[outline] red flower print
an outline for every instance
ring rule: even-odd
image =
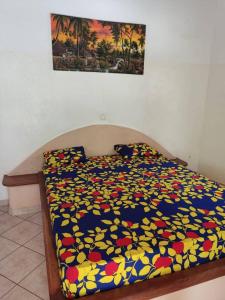
[[[174,200],[178,198],[178,195],[174,194],[171,194],[169,195],[171,199],[175,199]]]
[[[93,262],[97,262],[101,260],[102,258],[101,253],[93,251],[94,252],[90,252],[88,255],[88,259]]]
[[[164,238],[168,238],[173,234],[171,232],[165,231],[162,233],[162,235]]]
[[[116,241],[116,244],[118,247],[127,246],[131,244],[132,244],[132,239],[127,237],[123,238],[121,238]]]
[[[205,240],[203,244],[203,247],[204,251],[210,251],[213,245],[213,242],[210,240]]]
[[[66,271],[66,278],[70,281],[68,282],[73,283],[78,279],[79,273],[79,272],[77,268],[78,267],[68,267]]]
[[[139,182],[138,180],[139,184],[145,184],[145,181],[144,180],[140,180]]]
[[[77,241],[72,237],[64,237],[62,240],[63,247],[64,246],[68,246],[72,245]]]
[[[108,185],[110,185],[114,184],[114,181],[105,181],[104,183]]]
[[[51,167],[50,170],[51,173],[55,173],[57,170],[57,168],[55,167]]]
[[[105,210],[110,208],[110,205],[108,204],[101,204],[100,207],[101,209]]]
[[[58,186],[56,187],[60,189],[65,187],[66,183],[63,183],[55,185]]]
[[[59,153],[58,156],[58,158],[63,159],[65,158],[65,155],[63,153]]]
[[[167,226],[165,222],[161,220],[157,220],[159,221],[155,221],[154,224],[158,227],[159,227],[163,228]]]
[[[50,195],[48,198],[48,201],[51,202],[55,200],[55,198],[54,197]]]
[[[152,200],[152,204],[156,206],[158,206],[160,202],[161,201],[157,199],[153,199],[155,200]]]
[[[61,253],[60,259],[61,257],[61,260],[65,261],[66,259],[67,258],[72,256],[73,254],[69,251],[65,251],[62,255]]]
[[[215,223],[216,222],[210,221],[208,222],[203,223],[203,226],[207,229],[213,229],[219,226]]]
[[[61,208],[69,208],[73,206],[73,204],[71,203],[63,203],[62,205],[61,203]]]
[[[159,257],[156,261],[154,265],[156,268],[157,269],[161,268],[162,267],[169,267],[171,265],[172,261],[173,260],[169,257]]]
[[[95,202],[100,203],[103,201],[103,198],[100,198],[100,197],[96,199]]]
[[[132,227],[133,226],[133,222],[129,221],[126,221],[128,227]]]
[[[174,175],[175,173],[176,175],[176,170],[170,170],[169,173]]]
[[[199,238],[199,235],[194,232],[191,231],[186,233],[187,237],[195,239]]]
[[[146,152],[143,154],[147,157],[148,157],[152,154],[150,152]]]
[[[173,185],[174,184],[180,185],[182,183],[179,181],[173,181]]]
[[[96,191],[92,192],[92,195],[95,196],[99,196],[100,194],[100,192],[99,191]]]
[[[161,175],[160,178],[165,179],[169,178],[169,176],[167,175]]]
[[[85,213],[83,212],[78,212],[78,213],[81,218],[85,216]]]
[[[162,187],[160,183],[156,183],[154,186],[154,187],[159,188],[161,188]]]
[[[107,264],[105,267],[105,272],[107,276],[111,276],[116,273],[116,272],[118,269],[119,265],[113,261],[108,263]]]
[[[75,190],[77,191],[75,192],[79,193],[83,193],[84,192],[84,188],[79,188]]]
[[[121,187],[117,187],[114,189],[118,192],[125,190]]]
[[[180,187],[178,184],[174,184],[172,185],[173,189],[174,189],[178,190]]]
[[[140,192],[138,192],[134,194],[135,199],[136,198],[140,198],[144,196],[144,194]]]
[[[201,185],[197,185],[194,187],[198,190],[203,190],[204,188],[205,187]]]
[[[100,178],[92,178],[91,181],[94,182],[99,182],[100,180]]]
[[[121,181],[125,181],[125,177],[118,177],[118,180]]]
[[[172,248],[176,251],[177,254],[181,254],[183,252],[184,248],[184,243],[182,242],[175,242],[172,244]]]
[[[111,197],[116,198],[120,195],[116,192],[112,192],[114,193],[111,193]]]
[[[154,172],[145,172],[144,175],[150,177],[154,175]]]

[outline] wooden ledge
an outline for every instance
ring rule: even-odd
[[[171,159],[171,161],[173,161],[178,164],[180,164],[184,166],[188,166],[188,163],[187,162],[182,160],[183,159],[176,158],[175,159]]]
[[[38,173],[34,173],[34,174],[14,175],[10,176],[8,175],[4,175],[3,179],[2,184],[7,187],[11,187],[27,185],[35,184],[39,184],[39,178]]]

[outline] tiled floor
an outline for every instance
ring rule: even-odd
[[[41,212],[37,213],[15,217],[8,214],[8,208],[4,206],[0,206],[0,299],[3,300],[49,300],[44,250],[44,246],[42,232],[42,227]]]

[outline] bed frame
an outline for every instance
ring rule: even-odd
[[[83,299],[94,300],[104,300],[109,298],[111,300],[148,300],[205,282],[225,275],[225,258],[222,259],[167,275],[151,279],[145,281],[114,289],[83,297]],[[47,203],[46,191],[43,172],[24,172],[20,175],[16,174],[5,175],[3,181],[3,185],[10,187],[27,186],[25,185],[39,184],[40,188],[40,192],[43,222],[43,228],[48,281],[50,300],[66,300],[61,291],[58,265],[54,245],[54,239],[52,231],[49,210]],[[32,166],[36,164],[36,168],[39,168],[41,164],[39,156],[37,153],[27,160],[24,165],[19,165],[20,169],[24,170],[24,167],[27,171],[27,166]],[[149,138],[139,133],[135,136],[134,132],[138,133],[130,128],[128,133],[131,133],[130,141],[134,140],[140,137],[139,141],[149,142]],[[47,149],[49,150],[57,147],[55,140],[54,141],[54,146],[47,144],[38,150],[38,154]],[[106,135],[106,125],[102,125],[102,133],[105,132],[105,139],[109,139],[108,143],[114,144],[108,132]],[[187,163],[179,159],[172,156],[167,152],[170,159],[186,166]],[[91,130],[88,126],[89,137],[96,142],[96,136],[93,137],[93,130],[94,125]],[[124,143],[127,143],[127,132],[125,129],[124,134],[121,138],[125,139]],[[110,128],[111,133],[118,129],[121,133],[125,128],[118,127],[116,130]],[[60,144],[60,136],[56,141]],[[63,147],[67,146],[61,141]],[[102,139],[102,134],[100,137],[100,142]],[[72,144],[77,144],[73,140]],[[100,152],[95,153],[91,152],[96,155]]]

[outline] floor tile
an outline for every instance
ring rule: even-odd
[[[41,255],[31,250],[24,247],[20,247],[11,254],[4,259],[0,261],[0,274],[1,274],[16,283],[20,282],[22,280],[42,262],[43,262],[45,258]]]
[[[25,220],[29,218],[35,214],[37,213],[28,213],[26,214],[18,215],[17,217],[22,219]]]
[[[9,209],[9,206],[7,205],[0,205],[0,211],[7,213],[8,213]]]
[[[22,288],[18,286],[17,286],[14,288],[1,299],[2,300],[40,300],[40,298],[39,298]]]
[[[41,233],[25,244],[24,246],[30,248],[30,249],[35,251],[43,255],[45,255],[44,241],[43,237],[43,233],[41,231]]]
[[[39,212],[38,213],[30,217],[28,220],[29,221],[33,222],[37,224],[42,225],[42,214],[43,213]]]
[[[3,234],[1,235],[4,237],[22,245],[28,241],[29,241],[39,233],[40,233],[42,229],[41,226],[30,222],[24,221],[23,222],[19,224],[13,228],[7,231]]]
[[[45,300],[48,300],[49,298],[48,288],[47,279],[46,264],[45,262],[42,264],[26,277],[19,285],[25,288],[41,298]]]
[[[4,258],[10,254],[12,252],[19,247],[19,245],[15,243],[0,236],[0,260]]]
[[[0,275],[0,298],[12,289],[15,285],[16,284],[12,282],[6,278]]]
[[[9,214],[3,213],[5,214],[0,215],[0,234],[1,234],[6,231],[10,229],[16,225],[21,222],[21,219],[17,218],[18,217],[7,215]]]

